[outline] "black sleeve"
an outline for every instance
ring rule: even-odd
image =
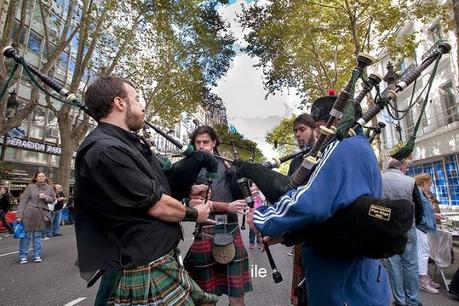
[[[130,207],[142,209],[148,209],[154,205],[161,197],[164,192],[160,182],[151,178],[141,170],[131,154],[122,148],[114,147],[110,147],[99,153],[95,162],[95,169],[90,170],[95,182],[102,191],[110,198],[112,203],[124,207]]]
[[[413,189],[413,194],[412,194],[414,205],[415,203],[415,223],[418,224],[422,219],[424,214],[423,209],[423,205],[420,193],[418,187],[415,185]]]

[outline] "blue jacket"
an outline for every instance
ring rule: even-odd
[[[365,136],[360,135],[332,143],[326,150],[323,157],[312,174],[307,184],[289,192],[271,207],[259,207],[254,215],[254,224],[263,234],[274,237],[279,236],[286,232],[293,232],[300,231],[304,225],[322,222],[333,215],[336,211],[347,206],[360,196],[365,195],[376,197],[382,197],[382,186],[381,175],[375,155]],[[340,258],[331,253],[329,257],[319,256],[315,250],[304,244],[303,249],[303,263],[307,275],[308,303],[313,306],[344,305],[355,306],[378,305],[385,306],[390,303],[390,294],[387,276],[384,269],[379,260],[375,260],[363,257],[358,257],[351,260]]]

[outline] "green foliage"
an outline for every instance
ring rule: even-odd
[[[140,28],[136,35],[129,58],[124,59],[123,64],[117,72],[135,82],[141,90],[147,105],[148,111],[162,126],[172,126],[179,118],[181,112],[193,112],[198,104],[214,103],[216,98],[209,94],[209,88],[214,85],[219,78],[225,74],[235,53],[232,49],[234,39],[228,31],[229,25],[224,23],[216,10],[216,6],[220,1],[210,1],[184,0],[178,1],[160,0],[154,2],[155,9],[149,12],[142,21]]]
[[[328,88],[342,89],[349,79],[351,70],[355,65],[355,56],[360,52],[375,53],[376,48],[386,47],[398,58],[410,57],[419,42],[415,40],[414,30],[405,35],[399,35],[400,28],[417,18],[423,21],[431,20],[446,12],[444,8],[438,1],[384,0],[379,1],[361,0],[333,0],[327,1],[305,0],[278,0],[245,8],[239,20],[243,27],[248,33],[245,37],[248,42],[245,52],[259,59],[258,66],[263,68],[266,89],[272,94],[286,87],[294,87],[298,89],[305,103],[325,94]]]
[[[266,137],[266,141],[273,146],[280,156],[284,155],[289,154],[297,150],[298,148],[296,144],[296,140],[293,133],[293,123],[296,117],[297,116],[290,116],[292,117],[285,118],[275,127],[267,133]]]
[[[238,133],[230,133],[227,126],[219,124],[214,126],[213,126],[220,140],[221,144],[218,149],[220,153],[224,156],[232,159],[234,158],[233,149],[232,145],[230,145],[231,141],[234,141],[240,159],[252,161],[252,153],[250,148],[255,147],[255,162],[262,162],[266,160],[262,152],[257,148],[257,144],[251,140],[245,139],[243,135]]]

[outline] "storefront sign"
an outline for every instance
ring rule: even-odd
[[[60,155],[61,153],[61,148],[56,146],[51,145],[37,142],[28,140],[24,140],[17,138],[8,138],[7,143],[9,146],[21,148],[40,152],[48,153],[56,155]]]

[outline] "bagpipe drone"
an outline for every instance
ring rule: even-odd
[[[390,107],[392,101],[396,101],[398,93],[405,89],[418,78],[425,69],[435,62],[430,80],[432,81],[439,61],[442,56],[450,51],[451,47],[447,42],[440,42],[434,50],[426,57],[422,63],[399,80],[394,90],[388,90],[382,95],[379,91],[380,76],[372,75],[365,81],[362,91],[354,98],[355,83],[362,77],[365,68],[372,64],[373,60],[365,54],[359,54],[357,58],[357,64],[347,85],[339,94],[330,112],[330,117],[325,126],[320,127],[321,133],[319,138],[309,152],[304,155],[304,159],[300,167],[290,178],[276,172],[268,170],[270,163],[260,164],[250,163],[238,160],[233,163],[238,177],[246,177],[253,181],[265,195],[268,201],[275,202],[289,190],[299,187],[307,183],[326,147],[333,142],[355,135],[354,130],[361,128],[386,107]],[[336,254],[336,250],[340,250],[340,256],[364,256],[372,258],[386,258],[403,252],[407,239],[406,233],[412,226],[414,211],[414,206],[411,201],[401,200],[376,199],[371,197],[362,196],[346,207],[340,210],[324,222],[317,224],[305,226],[301,231],[294,233],[287,233],[284,237],[285,244],[291,245],[301,241],[305,241],[325,254]],[[375,104],[356,121],[355,108],[374,87],[377,92]],[[395,159],[402,160],[407,157],[413,151],[415,135],[413,135],[403,147],[390,155]],[[384,125],[379,125],[373,132],[377,134]],[[427,94],[428,95],[432,82],[430,82]]]
[[[146,129],[139,135],[143,140],[153,151],[153,155],[157,158],[171,185],[172,194],[175,198],[180,199],[188,197],[190,190],[202,168],[207,169],[207,177],[208,181],[212,181],[216,176],[218,164],[214,156],[204,152],[196,152],[191,145],[184,145],[154,125],[145,120],[145,125],[152,129],[179,148],[184,158],[172,165],[169,160],[154,149],[154,145]],[[43,74],[37,69],[26,62],[24,58],[18,54],[13,47],[9,46],[3,49],[3,53],[5,57],[13,59],[16,63],[8,80],[5,86],[5,91],[8,87],[11,79],[19,64],[23,66],[24,70],[32,81],[39,89],[61,102],[82,109],[91,117],[89,109],[73,94],[68,91],[58,82],[50,77]],[[34,75],[38,77],[42,82],[61,95],[66,99],[64,101],[47,92],[35,79]]]

